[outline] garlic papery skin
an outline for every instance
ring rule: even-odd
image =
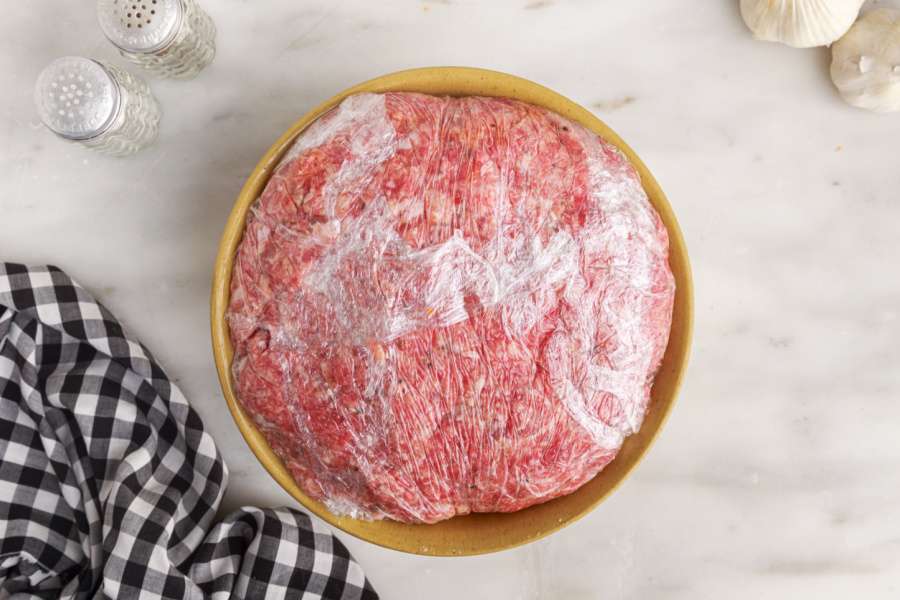
[[[740,7],[743,19],[758,40],[780,42],[793,47],[803,48],[829,45],[846,33],[856,19],[865,0],[741,0]]]
[[[883,8],[865,13],[853,26],[847,34],[834,44],[832,51],[831,76],[842,97],[851,105],[877,112],[900,111],[900,10]]]

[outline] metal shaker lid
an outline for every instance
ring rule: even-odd
[[[97,0],[97,11],[99,23],[106,37],[115,45],[125,51],[137,53],[150,53],[165,47],[175,36],[181,24],[184,12],[184,7],[181,0]]]
[[[98,135],[108,128],[118,114],[120,103],[120,94],[118,85],[106,69],[96,61],[81,57],[70,56],[56,59],[42,71],[37,80],[34,97],[38,113],[43,123],[56,134],[71,139],[87,139]]]

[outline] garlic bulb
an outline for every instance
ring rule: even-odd
[[[859,10],[866,0],[741,0],[740,7],[743,19],[756,38],[765,41],[776,41],[795,47],[803,48],[828,45],[842,36],[851,26],[858,16]]]
[[[851,105],[879,112],[900,111],[900,10],[883,8],[867,12],[832,49],[831,77],[843,98]]]

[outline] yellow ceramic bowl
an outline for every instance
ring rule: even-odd
[[[692,327],[693,293],[690,269],[684,241],[671,206],[651,173],[634,152],[610,128],[584,108],[545,87],[511,75],[473,68],[444,67],[416,69],[386,75],[349,88],[318,106],[292,125],[263,156],[239,194],[223,233],[215,265],[211,301],[211,320],[214,357],[225,398],[239,429],[254,453],[275,480],[307,509],[334,526],[357,537],[382,546],[411,553],[446,556],[483,554],[531,542],[562,528],[588,513],[622,482],[651,445],[671,409],[687,364]],[[472,514],[429,525],[382,521],[372,522],[336,516],[310,497],[297,485],[236,399],[230,369],[233,353],[225,316],[235,253],[242,236],[248,209],[261,193],[278,161],[302,130],[349,95],[362,92],[390,92],[394,91],[418,92],[436,95],[466,96],[471,95],[509,97],[550,109],[588,128],[622,150],[639,172],[645,190],[669,231],[670,263],[677,285],[670,341],[652,391],[652,401],[640,432],[627,438],[618,456],[599,475],[572,494],[513,513]]]

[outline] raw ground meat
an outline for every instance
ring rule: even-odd
[[[650,388],[668,340],[674,294],[666,230],[646,197],[635,170],[618,150],[583,128],[541,108],[506,99],[390,93],[354,95],[306,129],[280,165],[251,212],[236,258],[228,316],[235,353],[233,374],[239,400],[302,488],[336,514],[411,522],[434,522],[470,512],[513,511],[575,491],[613,459],[625,437],[637,430],[648,407]]]

